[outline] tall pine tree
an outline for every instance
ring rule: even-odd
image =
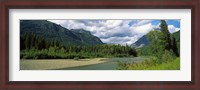
[[[170,50],[171,49],[171,45],[170,32],[168,31],[168,27],[166,21],[165,20],[161,20],[161,25],[160,26],[163,33],[163,37],[164,35],[163,39],[165,43],[165,50]]]
[[[172,37],[172,42],[171,46],[172,44],[172,49],[176,56],[180,56],[179,55],[178,49],[175,37]]]

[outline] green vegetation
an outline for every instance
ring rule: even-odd
[[[179,54],[180,52],[180,31],[178,31],[176,32],[172,34],[171,33],[171,37],[174,37],[177,45],[178,51]]]
[[[180,70],[180,58],[176,58],[176,59],[169,62],[164,63],[155,65],[156,66],[152,66],[145,69],[148,70]],[[142,70],[142,69],[141,68],[141,70]]]
[[[91,58],[95,58],[100,57],[98,58],[109,57],[132,57],[137,56],[137,54],[134,48],[131,48],[127,46],[115,45],[98,45],[96,46],[79,46],[61,47],[52,47],[52,46],[48,48],[39,50],[37,49],[26,49],[21,51],[20,56],[21,59],[78,59]]]
[[[161,24],[160,26],[162,31],[155,30],[151,31],[147,34],[147,38],[149,42],[149,45],[145,46],[146,47],[138,48],[137,51],[139,56],[149,56],[149,59],[148,59],[141,63],[137,63],[131,62],[133,63],[127,62],[119,62],[118,65],[119,67],[116,69],[124,70],[128,69],[139,70],[149,70],[153,69],[155,70],[159,70],[166,69],[164,70],[173,69],[179,69],[180,67],[180,62],[179,64],[180,59],[179,58],[177,59],[175,58],[179,57],[179,53],[178,48],[177,41],[174,36],[169,33],[167,25],[165,21],[163,20],[161,20]]]
[[[123,70],[180,70],[180,58],[172,59],[169,61],[159,64],[157,63],[155,57],[154,59],[152,58],[148,60],[143,61],[145,62],[137,63],[118,63],[118,68],[116,69]]]
[[[122,57],[137,56],[136,50],[135,49],[128,46],[114,45],[109,45],[105,44],[101,45],[78,45],[67,45],[65,46],[60,44],[58,41],[52,40],[52,42],[49,42],[44,39],[41,37],[37,37],[36,35],[32,34],[26,34],[23,38],[23,35],[20,39],[20,50],[21,48],[20,57],[22,59],[75,59],[75,60],[87,58],[91,58],[114,57]]]

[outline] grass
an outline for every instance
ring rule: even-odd
[[[146,69],[153,70],[180,70],[180,58],[176,58],[176,59],[170,62],[165,63],[158,65],[150,67],[149,67]]]
[[[171,60],[167,62],[159,64],[151,65],[150,65],[146,63],[141,63],[133,65],[129,65],[127,68],[127,69],[136,70],[180,70],[180,58],[176,58],[175,60]]]

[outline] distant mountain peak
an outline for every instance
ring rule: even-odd
[[[134,43],[129,46],[136,47],[141,47],[145,46],[149,44],[149,40],[148,42],[146,35],[143,36]]]
[[[71,31],[78,32],[79,33],[83,33],[92,35],[91,32],[83,29],[71,29]]]

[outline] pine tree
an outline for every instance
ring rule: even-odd
[[[20,50],[26,49],[25,48],[25,37],[20,36]]]
[[[26,49],[30,49],[30,34],[26,34],[25,37],[25,45]]]
[[[31,40],[30,43],[30,48],[33,48],[35,45],[34,46],[35,42],[34,44],[35,40],[34,34],[35,35],[36,34],[31,33],[30,36],[31,37],[30,40]]]
[[[165,20],[161,20],[161,25],[160,26],[163,33],[164,38],[163,36],[164,39],[163,39],[165,43],[165,48],[166,50],[170,50],[171,48],[171,44],[170,33],[169,33],[167,24]]]
[[[39,41],[39,37],[35,37],[35,41],[34,46],[35,44],[35,49],[38,49],[39,43],[38,45]]]
[[[173,52],[177,55],[175,56],[179,56],[178,48],[177,45],[176,40],[173,36],[172,38],[172,48]]]

